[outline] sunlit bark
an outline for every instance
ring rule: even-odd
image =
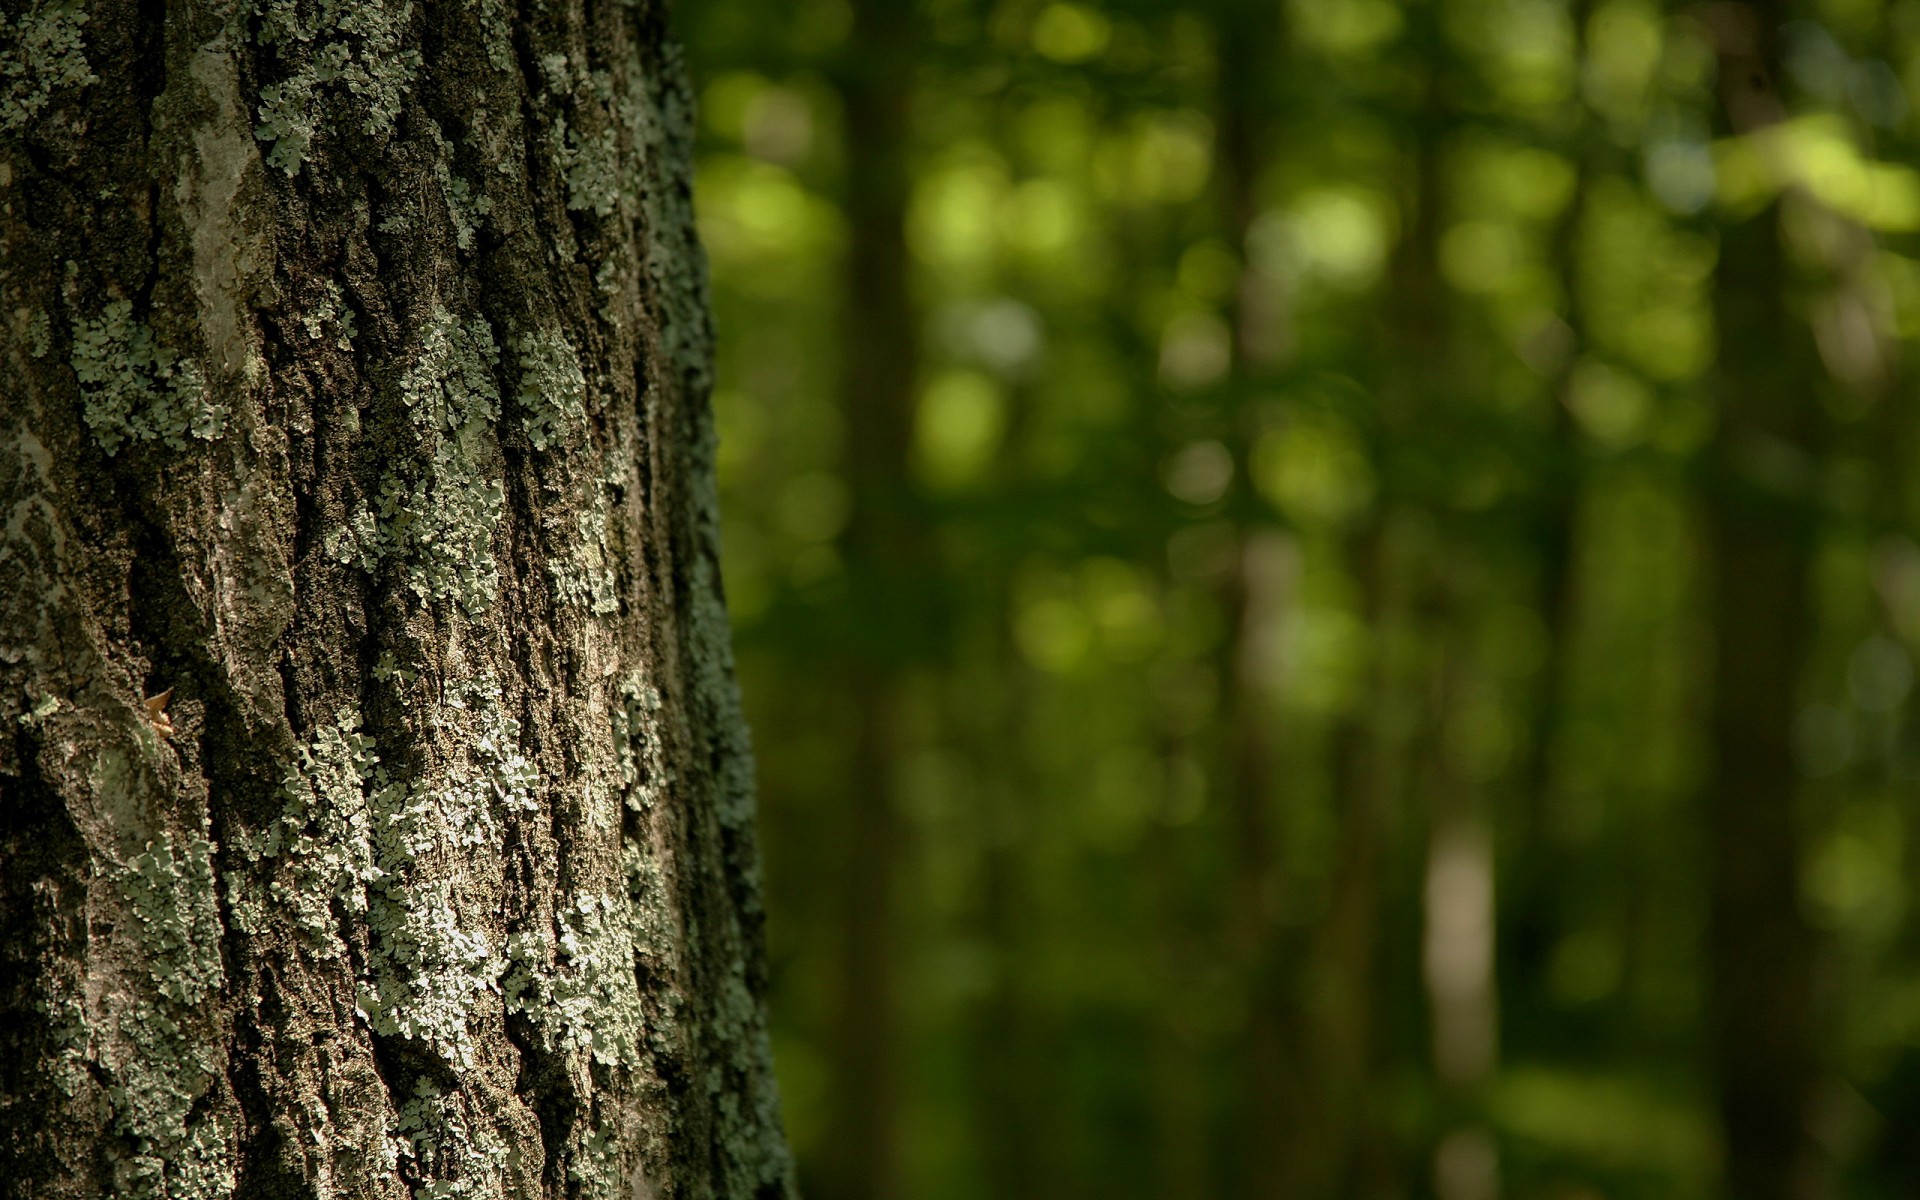
[[[791,1193],[765,1031],[751,771],[717,574],[705,282],[689,208],[690,99],[657,3],[519,9],[510,4],[136,3],[20,4],[0,34],[0,59],[46,84],[0,121],[0,607],[0,1190],[18,1197],[780,1197]]]

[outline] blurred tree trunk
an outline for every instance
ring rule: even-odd
[[[1359,709],[1341,717],[1330,742],[1337,820],[1328,909],[1315,931],[1306,976],[1313,988],[1304,1007],[1309,1025],[1303,1035],[1314,1049],[1314,1091],[1323,1128],[1312,1146],[1315,1156],[1300,1195],[1314,1197],[1368,1197],[1381,1193],[1375,1182],[1392,1170],[1383,1151],[1376,1092],[1380,911],[1387,892],[1384,882],[1388,800],[1398,779],[1398,752],[1389,727],[1396,679],[1382,647],[1376,644],[1367,657]],[[1399,565],[1389,560],[1381,518],[1368,516],[1346,555],[1366,611],[1361,614],[1375,641],[1405,605],[1394,591]]]
[[[9,103],[0,118],[0,509],[10,514],[0,573],[0,1190],[13,1197],[774,1197],[792,1194],[765,1032],[751,771],[718,580],[704,271],[689,208],[690,97],[656,2],[522,11],[501,0],[467,6],[87,2],[14,5],[0,27]]]
[[[1471,613],[1476,576],[1473,545],[1450,522],[1446,496],[1416,490],[1405,533],[1413,541],[1412,628],[1420,644],[1421,717],[1409,758],[1426,837],[1422,900],[1421,966],[1429,1017],[1431,1064],[1442,1095],[1444,1131],[1434,1153],[1434,1189],[1440,1200],[1490,1200],[1499,1193],[1498,1160],[1478,1116],[1481,1094],[1497,1063],[1498,1003],[1494,966],[1494,863],[1478,785],[1460,771],[1457,725],[1471,661],[1463,624]],[[1429,49],[1406,231],[1394,257],[1389,316],[1398,365],[1382,395],[1384,428],[1392,443],[1418,454],[1453,435],[1448,408],[1460,402],[1446,381],[1457,378],[1447,289],[1440,275],[1439,248],[1446,215],[1444,154],[1453,123],[1444,35],[1430,6],[1422,10],[1418,36]],[[1387,465],[1421,489],[1416,461]]]
[[[1155,1117],[1157,1192],[1163,1200],[1204,1200],[1213,1194],[1209,1147],[1206,1037],[1196,1016],[1195,983],[1206,971],[1206,954],[1192,927],[1190,886],[1182,869],[1180,835],[1192,797],[1181,794],[1191,783],[1180,774],[1190,739],[1172,703],[1163,698],[1156,720],[1167,728],[1155,734],[1158,804],[1145,852],[1145,866],[1152,891],[1155,945],[1154,965],[1161,973],[1151,1060]]]
[[[1724,1133],[1727,1194],[1746,1200],[1800,1200],[1822,1194],[1810,1120],[1819,1069],[1815,1032],[1813,938],[1799,908],[1798,770],[1792,751],[1798,692],[1812,621],[1809,586],[1815,528],[1811,489],[1819,411],[1814,389],[1817,369],[1804,320],[1788,306],[1789,273],[1781,231],[1782,201],[1723,229],[1715,285],[1719,425],[1711,453],[1706,507],[1708,591],[1716,643],[1712,660],[1711,771],[1706,797],[1711,869],[1709,1012]],[[1723,5],[1713,11],[1725,127],[1737,135],[1766,129],[1784,116],[1776,88],[1781,8],[1771,4]]]
[[[992,977],[974,1023],[969,1058],[976,1085],[975,1116],[983,1179],[995,1200],[1055,1199],[1072,1194],[1076,1180],[1063,1179],[1059,1123],[1062,1065],[1051,1053],[1043,1006],[1035,1002],[1034,990],[1044,975],[1036,960],[1041,922],[1030,874],[1030,855],[1042,818],[1028,798],[1044,794],[1028,741],[1037,723],[1029,668],[1012,642],[1011,597],[1003,595],[993,606],[993,649],[982,657],[997,670],[970,681],[949,714],[955,727],[974,719],[979,772],[981,933],[991,955]],[[961,713],[961,702],[978,712]]]
[[[899,1042],[897,925],[904,833],[896,795],[904,691],[901,665],[914,633],[909,620],[925,608],[917,533],[906,503],[912,492],[909,461],[918,366],[918,318],[911,294],[906,227],[910,98],[919,38],[914,4],[894,0],[859,0],[837,79],[845,124],[845,211],[851,232],[841,344],[843,358],[844,468],[853,499],[844,544],[855,592],[848,686],[857,725],[855,759],[848,777],[850,816],[839,1004],[834,1041],[827,1194],[833,1200],[884,1200],[899,1194]]]
[[[1520,991],[1536,998],[1544,993],[1545,965],[1561,927],[1565,858],[1554,822],[1557,752],[1566,711],[1580,598],[1576,584],[1579,559],[1577,528],[1586,468],[1580,432],[1573,423],[1573,388],[1588,334],[1581,294],[1580,243],[1599,166],[1595,123],[1584,107],[1580,108],[1572,195],[1550,242],[1563,298],[1564,325],[1557,331],[1563,344],[1554,347],[1552,330],[1542,335],[1536,354],[1559,358],[1549,379],[1548,432],[1534,538],[1539,562],[1538,606],[1545,633],[1545,652],[1533,692],[1531,735],[1519,774],[1522,790],[1519,847],[1512,855],[1506,886],[1512,966]],[[1572,57],[1577,73],[1585,69],[1590,2],[1573,0],[1568,13],[1574,36]]]
[[[1280,715],[1271,644],[1289,588],[1290,548],[1279,532],[1250,516],[1237,523],[1231,562],[1219,591],[1229,633],[1219,659],[1225,744],[1223,769],[1234,850],[1229,947],[1247,1000],[1243,1049],[1246,1195],[1256,1197],[1290,1195],[1289,1164],[1312,1136],[1289,1098],[1300,1091],[1297,1051],[1288,1044],[1297,1032],[1279,909],[1283,857],[1276,831]],[[1267,301],[1273,281],[1263,279],[1249,252],[1250,233],[1261,210],[1259,190],[1275,137],[1274,62],[1285,60],[1280,5],[1269,0],[1221,0],[1217,6],[1216,179],[1229,244],[1241,260],[1229,315],[1230,372],[1226,417],[1236,462],[1245,470],[1254,432],[1249,392],[1278,365],[1275,311]]]

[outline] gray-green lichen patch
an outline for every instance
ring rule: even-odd
[[[233,1151],[234,1130],[229,1122],[217,1116],[188,1122],[193,1096],[167,1086],[172,1081],[158,1074],[169,1067],[164,1041],[149,1041],[142,1049],[156,1053],[153,1063],[139,1073],[147,1077],[136,1085],[113,1089],[121,1117],[116,1129],[137,1148],[130,1153],[112,1153],[116,1195],[141,1200],[228,1200],[238,1180]]]
[[[0,11],[0,135],[13,136],[25,130],[50,103],[56,90],[97,83],[84,54],[83,27],[90,16],[76,0],[40,0],[10,14]]]
[[[491,199],[483,194],[478,194],[466,180],[453,173],[450,167],[443,164],[438,172],[443,194],[455,231],[456,246],[463,251],[473,249],[475,236],[487,214],[491,211]]]
[[[613,712],[613,739],[618,767],[627,805],[635,811],[644,811],[663,798],[668,784],[665,749],[660,730],[663,719],[661,695],[642,673],[634,672],[623,678],[618,686],[616,706]]]
[[[344,351],[351,351],[354,338],[358,332],[355,316],[345,297],[344,291],[336,281],[328,280],[323,283],[322,299],[299,318],[309,339],[317,341],[329,337],[335,347]]]
[[[437,155],[434,171],[454,229],[456,247],[464,251],[473,249],[475,235],[492,208],[491,198],[477,191],[467,180],[456,174],[453,168],[453,148],[437,124],[429,122],[428,127],[433,139]]]
[[[337,920],[334,907],[350,919],[365,919],[368,889],[384,876],[375,862],[370,797],[379,767],[374,741],[360,732],[359,713],[348,707],[318,729],[287,773],[281,787],[282,812],[259,839],[247,846],[249,857],[280,860],[267,893],[273,910],[289,915],[317,949],[331,949]],[[248,933],[265,928],[269,912],[259,899],[242,895],[231,901],[235,926]]]
[[[501,1195],[504,1172],[519,1163],[521,1152],[508,1146],[488,1123],[474,1120],[459,1094],[446,1092],[424,1077],[416,1083],[414,1094],[399,1106],[393,1130],[396,1155],[410,1164],[411,1172],[423,1180],[413,1188],[413,1200],[461,1200],[466,1197]]]
[[[422,62],[418,49],[408,44],[407,29],[413,14],[411,3],[390,5],[384,0],[258,0],[254,7],[260,44],[275,49],[286,76],[261,88],[256,137],[270,146],[266,162],[293,176],[307,158],[314,133],[336,115],[329,111],[334,103],[350,102],[362,132],[372,135],[390,135]]]
[[[636,1177],[630,1185],[623,1177],[616,1139],[611,1130],[594,1130],[581,1140],[568,1171],[568,1177],[579,1185],[581,1200],[626,1200],[630,1198],[650,1198],[655,1194],[642,1177]]]
[[[610,216],[618,206],[621,195],[618,140],[616,131],[609,126],[595,135],[571,129],[564,117],[558,119],[551,133],[551,148],[562,169],[568,192],[567,208],[577,211],[590,211],[600,217]]]
[[[49,694],[42,697],[16,718],[20,724],[31,728],[36,726],[59,711],[62,705],[61,697],[53,694]]]
[[[619,611],[619,603],[607,545],[608,519],[604,505],[597,505],[576,515],[578,539],[566,557],[550,563],[548,568],[557,602],[563,606],[586,609],[595,616],[609,616]]]
[[[130,300],[110,301],[96,317],[74,320],[71,365],[80,384],[84,419],[103,449],[112,456],[127,442],[159,441],[174,449],[184,449],[188,437],[209,440],[221,435],[226,421],[226,408],[210,399],[199,366],[158,341],[146,322],[135,318]]]
[[[505,0],[474,0],[474,5],[489,63],[494,70],[504,72],[513,70],[514,64],[510,8]]]
[[[536,450],[544,450],[567,441],[581,430],[586,420],[586,384],[577,353],[562,333],[556,329],[522,333],[512,338],[510,345],[520,374],[515,396],[526,434]]]
[[[541,99],[549,108],[548,144],[551,154],[561,170],[567,191],[566,203],[569,210],[591,212],[602,218],[611,216],[631,189],[631,180],[622,163],[619,131],[613,123],[588,122],[597,128],[583,129],[578,122],[570,123],[561,106],[590,96],[603,111],[610,109],[615,95],[612,76],[606,71],[588,71],[578,62],[558,52],[542,55],[538,63],[544,86]],[[575,116],[588,115],[591,110],[576,108]]]
[[[630,914],[634,953],[658,976],[677,975],[681,968],[681,931],[676,927],[675,906],[667,876],[660,857],[630,838],[622,846],[622,871]],[[658,996],[664,1007],[658,1019],[649,1021],[646,1032],[649,1045],[661,1053],[671,1053],[671,1041],[678,1034],[673,1024],[679,1001],[678,995],[670,993]]]
[[[442,309],[430,321],[413,363],[400,380],[400,396],[426,453],[425,465],[393,468],[383,478],[370,511],[362,507],[328,537],[328,548],[335,560],[372,570],[385,561],[403,566],[411,589],[421,600],[453,600],[474,617],[489,609],[500,581],[491,543],[504,504],[494,427],[500,412],[500,394],[494,374],[500,355],[490,327],[482,317],[460,320]]]
[[[648,1073],[650,1064],[682,1050],[680,1016],[685,999],[676,989],[654,990],[643,999],[640,978],[677,978],[683,970],[675,906],[661,862],[630,837],[621,847],[625,885],[608,894],[580,892],[558,907],[553,917],[513,936],[509,942],[510,971],[504,984],[508,1008],[527,1017],[540,1050],[558,1058],[577,1079],[630,1078]],[[637,1193],[634,1163],[623,1157],[619,1110],[595,1105],[585,1108],[566,1134],[559,1153],[581,1200],[625,1200]]]
[[[401,381],[401,397],[432,456],[426,473],[409,483],[389,476],[377,501],[381,532],[392,553],[406,564],[413,589],[423,599],[455,599],[471,614],[487,609],[498,587],[498,569],[490,546],[504,500],[502,485],[492,474],[497,452],[493,429],[500,413],[500,396],[494,374],[499,354],[490,326],[479,316],[462,322],[441,310],[429,326],[416,362]]]
[[[116,885],[131,919],[129,932],[159,998],[126,997],[109,1006],[111,1035],[100,1040],[96,1050],[112,1080],[107,1090],[115,1130],[124,1140],[110,1155],[117,1193],[149,1200],[213,1200],[230,1195],[235,1181],[231,1128],[219,1112],[196,1113],[196,1107],[220,1074],[219,1051],[191,1031],[200,1009],[224,982],[219,947],[221,934],[210,840],[191,835],[179,846],[165,833],[116,873]]]
[[[342,918],[365,927],[370,939],[357,990],[359,1012],[374,1032],[417,1040],[450,1065],[465,1065],[472,1057],[471,1021],[478,1006],[498,989],[507,964],[468,897],[472,889],[461,865],[500,839],[500,813],[537,808],[538,772],[519,749],[519,724],[499,709],[492,680],[484,678],[450,689],[432,721],[466,750],[458,760],[416,779],[395,779],[386,772],[372,739],[360,732],[358,714],[348,708],[316,733],[282,786],[284,811],[249,849],[255,859],[273,860],[268,898],[276,910],[287,912],[324,953],[334,945]],[[258,928],[270,913],[257,901],[235,916],[242,928]]]
[[[509,1009],[529,1016],[543,1046],[548,1052],[591,1056],[597,1062],[631,1068],[638,1064],[644,1022],[634,968],[635,912],[627,896],[576,896],[571,908],[557,915],[558,929],[521,933],[509,939],[510,970],[504,986]]]
[[[188,1006],[197,1005],[220,988],[223,978],[219,947],[221,931],[216,902],[210,842],[203,837],[190,837],[177,856],[170,837],[164,834],[157,842],[150,842],[119,879],[120,890],[140,925],[137,934],[161,994]]]
[[[374,1031],[422,1041],[450,1064],[465,1065],[471,1057],[470,1025],[473,1013],[488,994],[496,993],[507,963],[466,901],[468,888],[458,864],[500,842],[499,813],[537,809],[538,772],[518,749],[519,723],[499,710],[494,681],[484,677],[449,691],[436,721],[468,748],[464,761],[450,764],[429,778],[380,786],[372,798],[375,859],[383,878],[370,890],[368,922],[376,944],[360,1002]]]

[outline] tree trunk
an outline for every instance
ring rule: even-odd
[[[1787,301],[1788,271],[1777,203],[1723,231],[1716,280],[1718,426],[1707,507],[1709,601],[1717,641],[1712,661],[1711,775],[1706,796],[1711,878],[1709,1010],[1726,1156],[1726,1193],[1747,1200],[1804,1200],[1824,1194],[1810,1120],[1818,1078],[1814,1000],[1814,943],[1799,906],[1798,773],[1791,741],[1812,614],[1810,590],[1813,549],[1812,450],[1818,417],[1811,338]],[[1726,131],[1748,134],[1780,120],[1777,37],[1784,15],[1778,4],[1727,5],[1715,14]]]
[[[842,322],[844,458],[853,503],[843,543],[853,584],[856,621],[844,683],[858,722],[850,791],[840,988],[832,1046],[833,1100],[825,1184],[831,1200],[889,1200],[901,1193],[900,1116],[899,894],[907,832],[898,808],[896,781],[904,731],[901,710],[907,699],[902,662],[914,613],[925,609],[926,571],[910,511],[909,461],[918,361],[918,316],[911,295],[907,238],[909,105],[919,34],[913,5],[904,0],[861,0],[853,6],[853,31],[837,80],[843,105],[847,158],[844,203],[850,229],[858,232],[849,248]]]
[[[1260,516],[1242,514],[1234,521],[1231,565],[1218,586],[1217,601],[1228,631],[1218,653],[1222,739],[1220,769],[1233,848],[1227,945],[1244,997],[1246,1019],[1234,1050],[1240,1063],[1244,1197],[1296,1195],[1297,1164],[1306,1147],[1293,1097],[1302,1093],[1295,981],[1288,974],[1296,955],[1279,907],[1286,865],[1277,798],[1282,720],[1271,647],[1292,587],[1292,544]],[[1261,177],[1271,161],[1276,111],[1272,64],[1286,59],[1281,7],[1265,0],[1219,0],[1214,7],[1218,60],[1214,102],[1219,135],[1214,175],[1224,232],[1239,261],[1237,283],[1228,307],[1230,373],[1224,414],[1236,463],[1248,463],[1253,422],[1243,408],[1246,394],[1284,365],[1273,281],[1263,276],[1247,248],[1261,209]]]
[[[751,772],[717,575],[707,308],[689,206],[690,97],[658,3],[515,4],[34,0],[0,19],[0,664],[0,1192],[19,1197],[777,1197],[792,1194],[765,1031]]]

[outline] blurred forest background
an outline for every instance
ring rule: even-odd
[[[1920,329],[1920,0],[1671,5],[1633,0],[691,0],[676,7],[701,97],[698,205],[714,281],[727,580],[761,767],[777,1061],[804,1186],[812,1200],[1019,1200],[1024,1197],[1526,1199],[1920,1197],[1920,930],[1910,894],[1920,856],[1920,714],[1912,694],[1920,628],[1920,379],[1907,344]]]

